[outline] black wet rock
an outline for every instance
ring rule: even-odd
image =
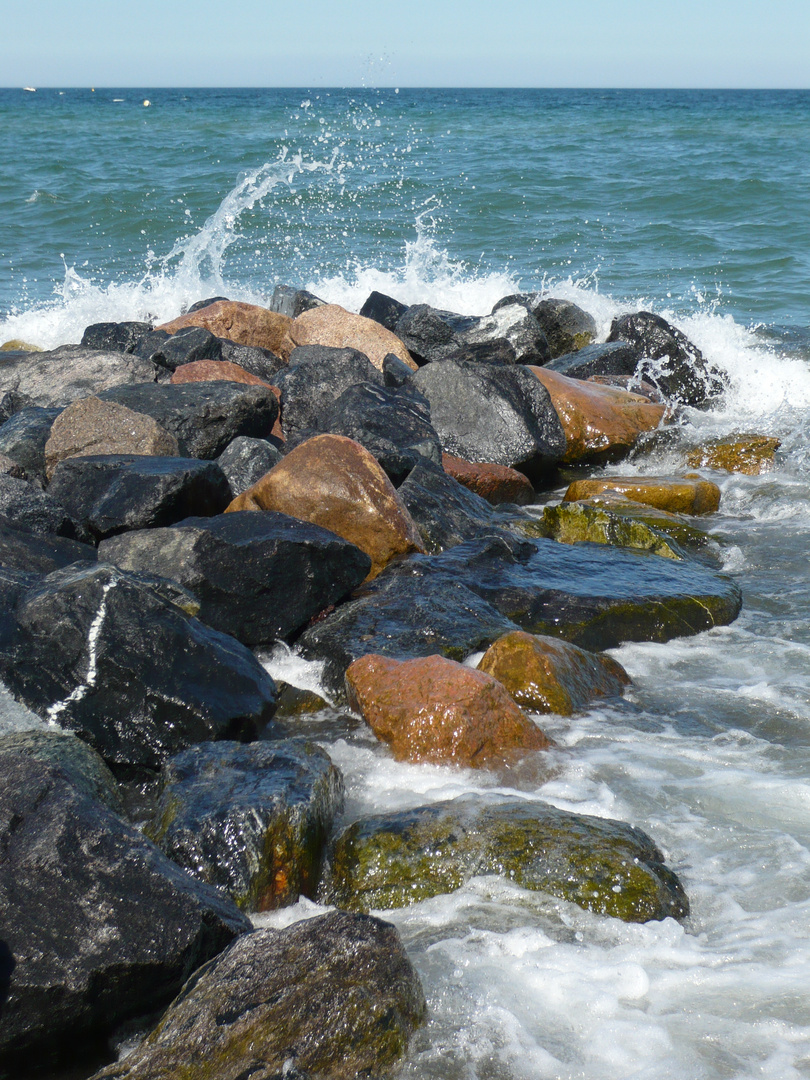
[[[240,938],[211,964],[197,973],[166,1013],[157,1029],[130,1055],[96,1075],[92,1080],[178,1080],[186,1075],[213,1080],[345,1080],[386,1076],[405,1054],[413,1030],[425,1019],[426,1005],[421,984],[392,925],[372,917],[336,911],[278,930],[262,929]]]
[[[203,327],[189,326],[180,328],[174,334],[168,335],[152,353],[150,359],[173,372],[179,367],[189,363],[204,360],[218,361],[222,359],[221,340]]]
[[[572,378],[586,379],[592,376],[633,376],[642,359],[640,349],[630,342],[616,341],[605,343],[588,345],[578,350],[557,357],[543,366]]]
[[[205,308],[220,301],[229,302],[229,298],[222,296],[216,296],[197,301],[186,309],[185,313],[189,314]]]
[[[323,528],[276,512],[238,511],[211,518],[190,518],[170,528],[127,533],[102,543],[99,558],[131,571],[148,571],[178,582],[191,590],[200,602],[199,619],[249,645],[267,644],[296,632],[329,605],[334,604],[363,581],[372,566],[369,557],[354,545]]]
[[[444,451],[472,462],[488,462],[513,467],[532,475],[541,475],[551,470],[565,453],[566,441],[562,426],[547,391],[533,373],[522,365],[498,366],[445,360],[427,365],[413,375],[411,382],[428,399],[432,424],[439,436]]]
[[[34,406],[18,411],[0,426],[0,453],[18,463],[30,481],[36,481],[42,485],[46,482],[45,448],[54,421],[61,411],[60,407],[47,408]]]
[[[275,384],[281,391],[281,415],[285,436],[290,441],[303,432],[324,432],[323,421],[337,398],[350,387],[358,383],[370,383],[383,386],[383,376],[363,353],[351,348],[341,349],[316,345],[295,348],[290,355],[288,368],[278,374]]]
[[[253,654],[236,640],[210,628],[159,594],[146,579],[111,566],[78,564],[50,574],[28,590],[19,590],[12,624],[6,623],[0,646],[0,676],[14,697],[42,717],[78,734],[113,765],[158,768],[164,759],[194,743],[220,738],[245,740],[257,737],[271,718],[275,704],[275,684]]]
[[[275,384],[275,375],[287,366],[285,361],[269,350],[255,346],[242,345],[225,338],[219,338],[222,360],[236,364],[246,371],[271,384]]]
[[[393,388],[397,388],[405,386],[411,378],[413,371],[403,360],[392,353],[388,353],[383,359],[382,372],[385,386]]]
[[[60,769],[77,790],[99,802],[115,813],[124,814],[124,808],[115,778],[101,756],[86,743],[74,735],[55,728],[42,727],[0,734],[0,758],[5,754],[14,754],[34,759]]]
[[[3,782],[0,786],[0,975],[4,984],[0,1036],[0,1068],[14,1077],[33,1069],[51,1076],[57,1067],[83,1058],[92,1062],[95,1050],[124,1022],[166,1006],[192,972],[250,928],[247,920],[222,893],[190,877],[118,816],[77,789],[60,769],[21,755],[3,754],[0,760]]]
[[[133,352],[142,338],[151,331],[152,327],[150,323],[137,321],[127,321],[123,322],[104,322],[90,325],[85,329],[81,341],[81,345],[88,348],[129,353]]]
[[[520,304],[505,304],[488,316],[483,316],[457,334],[461,345],[468,346],[499,346],[504,357],[509,354],[503,354],[504,345],[508,345],[514,353],[516,363],[526,365],[541,365],[551,358],[548,342],[537,319]],[[500,363],[509,361],[501,358]],[[480,360],[486,359],[482,354]]]
[[[282,454],[275,446],[266,440],[240,436],[233,440],[217,459],[217,463],[227,478],[234,498],[250,487],[282,459]]]
[[[15,477],[0,474],[0,518],[4,518],[17,530],[44,537],[55,536],[84,540],[89,538],[79,518],[72,515],[59,498],[58,493],[44,492],[37,485]]]
[[[63,407],[80,398],[97,394],[109,388],[137,383],[154,383],[159,373],[158,367],[148,359],[115,351],[89,349],[79,345],[64,345],[55,350],[39,353],[0,353],[0,391],[22,392],[32,405],[44,407]]]
[[[642,311],[618,317],[612,321],[608,342],[626,341],[639,350],[642,360],[636,372],[663,391],[667,396],[688,405],[701,405],[708,399],[721,393],[725,388],[725,381],[719,370],[708,365],[699,349],[679,330],[661,317],[653,313]]]
[[[280,284],[275,287],[268,309],[274,312],[285,315],[293,319],[297,318],[301,314],[307,311],[323,305],[325,302],[306,290],[296,288],[292,286]]]
[[[374,320],[392,332],[396,332],[397,322],[408,309],[408,306],[387,295],[374,290],[365,301],[359,312],[361,316]]]
[[[216,462],[189,458],[142,455],[94,455],[63,459],[54,470],[48,493],[61,502],[97,541],[126,531],[168,526],[187,517],[221,514],[232,499],[231,489],[225,474]]]
[[[218,456],[233,439],[241,435],[262,438],[268,436],[278,415],[278,402],[273,390],[260,386],[217,381],[171,385],[143,384],[116,388],[99,394],[102,400],[112,401],[152,417],[176,438],[182,456],[210,459]]]
[[[506,365],[512,365],[518,362],[517,352],[512,344],[506,338],[496,338],[492,340],[475,343],[462,343],[446,352],[443,358],[467,362]]]
[[[96,549],[92,546],[63,536],[51,535],[38,535],[15,528],[8,519],[0,516],[0,566],[29,573],[45,575],[76,562],[96,562]]]
[[[548,342],[551,358],[577,351],[592,343],[597,335],[598,327],[593,317],[572,302],[560,299],[547,298],[531,306],[531,312],[540,325]]]
[[[29,399],[24,395],[13,391],[4,391],[0,393],[0,425],[2,425],[15,414],[25,408],[30,407],[31,403]]]
[[[392,331],[403,341],[414,360],[421,365],[441,360],[461,344],[457,331],[464,327],[473,325],[478,321],[474,318],[466,318],[436,309],[426,304],[408,306],[396,323]]]
[[[325,751],[307,738],[251,743],[216,742],[192,747],[166,762],[161,773],[161,793],[155,815],[144,831],[171,859],[194,876],[225,891],[244,911],[265,911],[295,903],[301,895],[315,897],[325,845],[335,818],[343,806],[343,778]]]

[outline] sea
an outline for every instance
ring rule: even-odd
[[[773,471],[755,477],[703,471],[722,488],[721,508],[703,524],[722,545],[723,567],[743,588],[744,609],[734,624],[663,644],[629,643],[612,651],[634,680],[626,698],[570,717],[538,717],[558,748],[516,775],[394,762],[363,728],[327,711],[303,723],[346,774],[348,817],[421,805],[472,791],[502,791],[574,811],[631,822],[653,836],[684,883],[693,909],[687,920],[625,925],[491,876],[385,917],[395,922],[424,983],[430,1014],[401,1071],[406,1080],[783,1080],[810,1076],[810,211],[810,92],[365,88],[351,89],[9,89],[0,91],[0,342],[17,338],[45,348],[80,340],[84,327],[98,321],[172,318],[196,300],[217,295],[266,305],[277,283],[295,285],[356,311],[375,288],[400,300],[479,316],[506,294],[530,290],[573,301],[594,315],[603,341],[616,314],[643,309],[657,312],[681,328],[728,377],[728,391],[708,410],[685,410],[677,421],[687,442],[740,431],[778,436],[782,442]],[[281,645],[266,658],[272,672],[298,685],[320,686],[318,670]],[[666,446],[612,468],[623,474],[682,470],[679,456]],[[278,927],[324,910],[311,900],[257,920]],[[36,722],[7,700],[0,712],[5,728]]]

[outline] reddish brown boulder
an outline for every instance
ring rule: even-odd
[[[251,385],[270,386],[267,382],[254,375],[235,363],[225,361],[205,360],[201,360],[181,365],[173,372],[170,380],[171,384],[177,384],[201,381],[228,381]]]
[[[364,353],[375,367],[381,370],[385,356],[391,352],[415,371],[417,366],[401,339],[374,320],[352,313],[337,305],[330,304],[317,307],[303,313],[293,321],[290,332],[295,345],[319,345],[338,348],[352,348]]]
[[[294,345],[289,333],[292,320],[288,317],[259,306],[239,302],[222,300],[189,313],[155,328],[172,334],[183,327],[200,326],[218,337],[226,338],[239,344],[264,348],[269,350],[286,361]]]
[[[127,454],[154,456],[179,456],[179,450],[176,438],[152,418],[121,405],[91,396],[77,401],[67,407],[55,419],[45,447],[46,475],[50,478],[58,463],[68,458],[81,456]]]
[[[445,472],[457,481],[492,504],[512,503],[524,506],[535,501],[535,493],[532,485],[526,476],[509,467],[493,463],[473,463],[461,458],[442,453],[442,462]]]
[[[354,661],[345,673],[349,704],[360,713],[379,739],[389,745],[396,759],[416,762],[449,763],[476,768],[511,759],[530,751],[549,748],[551,742],[514,702],[501,684],[492,676],[437,655],[405,661],[399,661],[372,654]]]
[[[345,437],[326,434],[308,440],[297,447],[255,484],[232,502],[226,512],[245,510],[273,510],[319,525],[350,541],[370,556],[372,563],[369,579],[375,577],[395,557],[424,549],[416,526],[392,484],[374,457],[359,444]]]
[[[608,477],[576,481],[570,485],[565,494],[564,501],[575,501],[587,499],[607,491],[614,491],[634,501],[673,513],[696,515],[712,513],[718,509],[720,501],[720,490],[717,485],[698,476],[673,477],[669,476],[637,476],[633,477]]]
[[[651,401],[647,398],[618,388],[571,378],[546,368],[531,366],[531,370],[546,388],[564,429],[567,445],[563,462],[568,463],[616,459],[622,456],[631,448],[642,433],[657,428],[665,414],[665,406]]]
[[[623,667],[607,655],[589,652],[563,640],[516,631],[501,637],[488,649],[478,666],[478,670],[488,673],[500,682],[519,706],[529,711],[570,715],[583,708],[598,697],[619,695],[631,681]]]

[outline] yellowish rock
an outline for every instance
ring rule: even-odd
[[[31,344],[19,339],[12,339],[0,345],[0,352],[8,351],[41,352],[46,350],[36,345]]]
[[[771,470],[774,464],[775,454],[781,443],[780,439],[756,434],[737,434],[710,440],[695,448],[687,456],[687,464],[692,467],[702,467],[750,475],[758,475]]]
[[[587,499],[607,491],[614,491],[634,501],[673,513],[678,513],[692,516],[713,513],[719,508],[721,490],[716,484],[700,477],[647,476],[628,477],[622,476],[574,481],[564,494],[564,501],[577,501]]]

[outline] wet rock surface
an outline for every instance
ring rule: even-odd
[[[257,481],[281,460],[283,454],[268,440],[240,436],[233,440],[219,456],[217,462],[229,482],[233,497],[240,495]]]
[[[287,316],[256,305],[226,300],[220,300],[187,313],[156,328],[172,334],[186,327],[193,326],[203,327],[218,338],[225,338],[239,345],[261,348],[271,352],[285,361],[294,346],[289,333],[292,320]]]
[[[525,505],[535,501],[535,492],[528,478],[521,473],[505,466],[492,463],[473,463],[443,452],[442,457],[442,465],[446,473],[474,493],[480,496],[493,505],[508,503],[519,505]]]
[[[51,535],[35,535],[12,527],[6,518],[0,517],[0,566],[29,573],[44,575],[76,562],[96,562],[96,550],[93,546],[61,536]]]
[[[79,345],[64,345],[55,350],[39,353],[0,353],[0,391],[16,392],[24,396],[27,405],[43,407],[65,407],[75,400],[117,386],[141,383],[154,383],[159,374],[159,368],[149,360],[125,353],[85,348]]]
[[[46,480],[45,449],[54,421],[62,410],[58,407],[48,408],[34,406],[21,410],[13,415],[0,426],[0,452],[16,462],[23,469],[29,481],[36,481],[43,485]]]
[[[89,537],[79,518],[72,515],[59,499],[57,492],[44,492],[36,485],[28,481],[6,474],[0,476],[0,516],[19,531],[26,532],[42,537],[62,537],[84,541]]]
[[[544,508],[543,517],[550,538],[558,542],[571,544],[585,542],[600,543],[649,551],[662,557],[680,559],[683,553],[671,535],[640,517],[633,517],[613,512],[610,507],[591,505],[586,502],[566,502]],[[701,534],[704,543],[709,543],[706,534]],[[690,527],[684,524],[684,532]]]
[[[576,501],[600,495],[606,492],[615,492],[633,501],[672,513],[691,515],[703,515],[713,513],[718,509],[720,501],[720,489],[716,484],[701,477],[655,476],[620,476],[574,481],[564,495],[564,501]]]

